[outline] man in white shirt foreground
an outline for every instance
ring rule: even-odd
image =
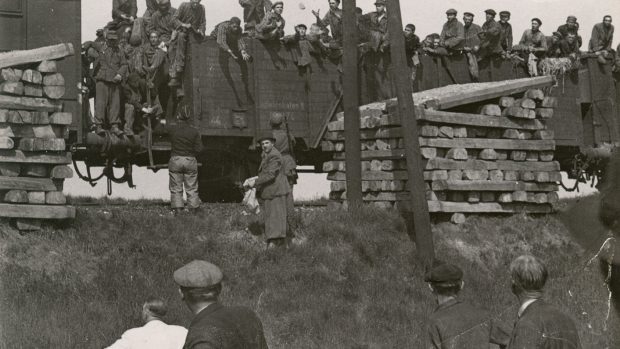
[[[142,308],[142,318],[145,323],[144,326],[127,330],[115,343],[108,347],[108,349],[182,349],[188,330],[181,326],[172,325],[168,325],[161,320],[167,314],[167,307],[165,302],[160,299],[154,298],[146,301]]]

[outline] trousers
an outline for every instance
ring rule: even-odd
[[[181,75],[184,70],[186,57],[187,44],[189,40],[188,33],[184,32],[186,31],[179,30],[176,37],[171,44],[171,62],[169,69],[169,76],[172,78],[177,78]]]
[[[97,81],[96,84],[95,111],[95,124],[99,125],[103,125],[106,120],[109,125],[118,125],[120,120],[120,84],[103,81]]]
[[[124,122],[125,122],[124,126],[124,130],[126,133],[130,131],[133,132],[133,126],[135,118],[136,113],[138,112],[134,106],[134,105],[127,103],[125,105]]]
[[[172,156],[169,162],[169,188],[171,195],[171,208],[184,208],[183,196],[184,189],[187,196],[187,203],[189,208],[198,208],[201,202],[198,193],[198,169],[196,157],[182,156]]]

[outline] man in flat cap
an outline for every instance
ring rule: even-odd
[[[513,36],[512,27],[509,21],[512,14],[508,11],[503,11],[499,12],[500,18],[499,22],[501,30],[500,33],[500,44],[502,49],[505,53],[509,53],[512,49],[513,43]]]
[[[262,324],[256,313],[247,307],[233,306],[225,306],[219,303],[218,299],[222,289],[223,272],[215,265],[201,260],[194,260],[175,271],[173,275],[175,283],[179,286],[181,295],[188,308],[195,315],[190,325],[183,349],[268,349],[264,334]]]
[[[128,64],[124,53],[119,46],[119,37],[115,31],[109,31],[106,35],[106,43],[94,64],[93,72],[96,82],[95,111],[95,132],[100,135],[105,133],[103,126],[107,123],[110,127],[110,132],[118,136],[122,135],[122,131],[119,129],[121,108],[121,82],[128,76]]]
[[[156,31],[159,35],[162,42],[168,47],[170,46],[172,35],[176,27],[174,19],[177,10],[175,8],[171,7],[170,0],[159,0],[157,10],[153,14],[149,22],[147,22],[147,30],[149,33]]]
[[[450,9],[446,11],[447,21],[443,26],[442,31],[440,35],[440,44],[447,49],[449,53],[455,53],[459,52],[463,49],[464,33],[464,28],[462,23],[456,18],[458,12],[454,9]]]
[[[480,40],[480,51],[479,58],[480,60],[499,56],[503,51],[500,41],[501,31],[501,25],[495,21],[496,12],[492,9],[485,10],[486,20],[482,26],[482,30],[479,34]]]
[[[450,264],[438,264],[426,273],[425,280],[429,285],[437,303],[435,311],[430,315],[427,327],[425,349],[459,349],[488,348],[490,343],[506,345],[508,341],[508,334],[500,328],[492,323],[488,313],[471,305],[459,299],[458,295],[464,286],[462,270],[457,266]]]
[[[130,329],[123,333],[120,339],[105,349],[181,349],[184,343],[188,332],[184,327],[175,325],[169,325],[162,321],[168,312],[168,308],[165,301],[159,298],[149,298],[143,305],[141,309],[141,316],[144,326]]]
[[[560,44],[561,57],[566,57],[571,58],[574,62],[580,57],[581,53],[577,35],[573,33],[569,32],[565,38]]]
[[[480,49],[480,40],[478,35],[482,31],[481,27],[473,23],[474,18],[474,14],[466,11],[463,18],[464,26],[464,38],[463,51],[466,55],[469,67],[469,71],[473,81],[478,81],[479,77],[479,69],[477,59],[477,55]]]
[[[287,201],[290,191],[290,187],[284,170],[285,170],[281,153],[275,147],[275,139],[271,131],[263,133],[256,139],[262,150],[261,161],[258,171],[258,178],[251,184],[249,188],[256,188],[256,196],[259,202],[264,221],[265,231],[265,236],[268,248],[280,247],[285,246],[288,231],[288,218]]]
[[[284,27],[286,22],[282,16],[283,10],[284,5],[282,1],[277,1],[272,4],[272,10],[266,14],[263,19],[256,27],[256,37],[262,40],[278,40],[284,37]]]
[[[526,29],[523,33],[522,37],[518,45],[514,47],[514,50],[523,52],[524,53],[530,53],[534,54],[539,57],[545,54],[548,48],[546,39],[544,34],[540,30],[540,26],[542,25],[542,21],[536,17],[531,20],[531,29]]]
[[[577,38],[579,46],[580,48],[582,45],[582,38],[578,33],[579,28],[579,24],[576,17],[572,15],[568,16],[565,24],[561,25],[557,28],[557,32],[561,33],[564,39],[565,38],[567,37],[569,33],[574,33]]]
[[[532,348],[543,349],[580,349],[581,345],[577,329],[573,320],[567,315],[554,306],[542,300],[543,291],[548,275],[545,265],[535,257],[530,255],[522,255],[513,260],[510,266],[510,273],[512,281],[511,289],[520,302],[520,307],[517,314],[517,320],[510,336],[508,349],[528,349]]]
[[[342,47],[343,33],[343,14],[341,9],[339,8],[341,0],[328,0],[329,6],[329,10],[321,20],[320,15],[320,10],[314,11],[313,9],[312,13],[316,18],[316,23],[323,28],[329,27],[334,41],[340,47]]]
[[[612,24],[612,18],[610,15],[606,15],[603,19],[603,22],[596,24],[593,28],[591,37],[589,45],[589,51],[593,53],[600,54],[607,56],[611,52],[612,48],[612,44],[614,31],[614,27]]]

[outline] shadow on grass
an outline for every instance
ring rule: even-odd
[[[424,323],[434,306],[415,258],[415,249],[405,233],[403,221],[393,212],[365,209],[355,214],[323,209],[303,210],[298,234],[306,238],[305,243],[286,250],[265,251],[263,241],[245,230],[251,220],[238,205],[207,205],[195,216],[172,217],[164,206],[140,210],[140,205],[80,208],[78,218],[68,227],[22,236],[8,228],[2,230],[0,307],[1,341],[3,348],[96,348],[111,344],[125,329],[141,325],[138,312],[143,301],[152,294],[166,298],[172,307],[167,322],[187,326],[192,317],[179,298],[171,272],[193,259],[204,259],[220,265],[225,274],[222,303],[248,305],[259,313],[271,348],[416,348],[422,346]],[[465,270],[466,287],[462,297],[494,313],[509,325],[514,319],[514,298],[510,293],[506,265],[517,255],[528,252],[541,256],[551,268],[548,294],[551,300],[573,315],[580,325],[586,348],[598,348],[604,336],[593,333],[602,327],[600,314],[605,310],[598,297],[605,297],[595,273],[574,273],[585,257],[579,248],[569,240],[561,223],[552,216],[532,218],[524,215],[507,218],[493,217],[473,217],[460,227],[441,223],[434,227],[437,253],[442,259],[459,265]],[[567,286],[573,291],[574,297],[568,297]],[[582,314],[581,308],[588,310],[588,317]]]

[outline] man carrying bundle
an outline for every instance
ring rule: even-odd
[[[240,18],[233,17],[228,21],[222,22],[216,26],[210,36],[217,38],[216,39],[220,49],[228,53],[234,60],[238,60],[240,55],[244,61],[249,61],[251,57],[247,52],[246,45],[242,37],[241,24]]]

